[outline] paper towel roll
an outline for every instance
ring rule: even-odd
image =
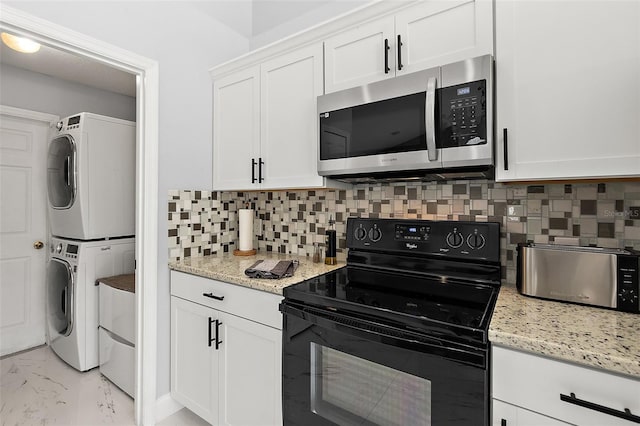
[[[253,220],[254,214],[253,210],[249,209],[239,209],[239,243],[238,248],[242,251],[249,251],[253,249]]]

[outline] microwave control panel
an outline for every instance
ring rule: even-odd
[[[486,111],[487,107],[486,80],[480,80],[463,84],[438,89],[438,96],[440,115],[437,143],[439,148],[443,148],[478,145],[487,144],[487,136]]]

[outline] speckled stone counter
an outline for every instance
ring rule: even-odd
[[[520,295],[515,286],[503,285],[501,289],[490,326],[489,338],[492,343],[523,350],[559,359],[615,372],[640,378],[640,315],[533,298]]]
[[[187,258],[181,261],[169,263],[169,268],[175,270],[230,283],[277,294],[282,294],[285,287],[345,266],[345,262],[334,265],[326,265],[322,263],[313,263],[311,258],[293,255],[287,255],[270,252],[258,252],[255,256],[237,256],[227,253],[208,256]],[[257,261],[265,259],[294,260],[299,260],[299,266],[292,277],[277,279],[268,279],[250,278],[243,272]]]

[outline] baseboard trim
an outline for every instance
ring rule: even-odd
[[[171,397],[170,392],[156,399],[156,405],[155,409],[156,413],[156,423],[170,416],[185,407],[176,401]]]

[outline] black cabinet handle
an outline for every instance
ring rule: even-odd
[[[223,323],[218,320],[216,320],[216,328],[215,345],[215,349],[218,350],[220,345],[222,342],[223,341],[219,340],[219,328],[221,324]]]
[[[501,419],[501,426],[507,426],[507,420],[505,419]]]
[[[584,400],[576,398],[574,392],[569,395],[560,394],[560,399],[565,402],[576,405],[606,414],[624,419],[636,423],[640,423],[640,416],[632,414],[630,410],[626,408],[622,411],[611,408],[594,403]]]
[[[503,144],[504,164],[504,170],[508,170],[509,169],[508,164],[508,143],[507,128],[503,128]]]
[[[401,48],[403,44],[402,44],[401,40],[401,36],[399,33],[397,36],[397,58],[398,62],[397,67],[398,70],[402,70],[403,69],[401,52]]]
[[[257,180],[255,176],[255,166],[258,164],[254,161],[256,160],[252,158],[251,160],[252,164],[252,169],[251,173],[252,177],[251,179],[251,183],[255,183]]]
[[[384,57],[385,61],[384,66],[385,70],[385,74],[388,74],[390,70],[389,65],[389,56],[388,56],[390,48],[388,39],[384,39]]]
[[[212,335],[212,328],[211,326],[214,321],[210,316],[208,319],[208,346],[211,347],[212,345],[213,340]]]
[[[203,293],[203,296],[217,300],[221,301],[224,300],[224,296],[217,296],[212,293]]]
[[[263,179],[264,181],[262,170],[263,170],[263,166],[265,163],[263,162],[261,156],[259,159],[258,165],[259,169],[258,178],[258,183],[262,183]]]

